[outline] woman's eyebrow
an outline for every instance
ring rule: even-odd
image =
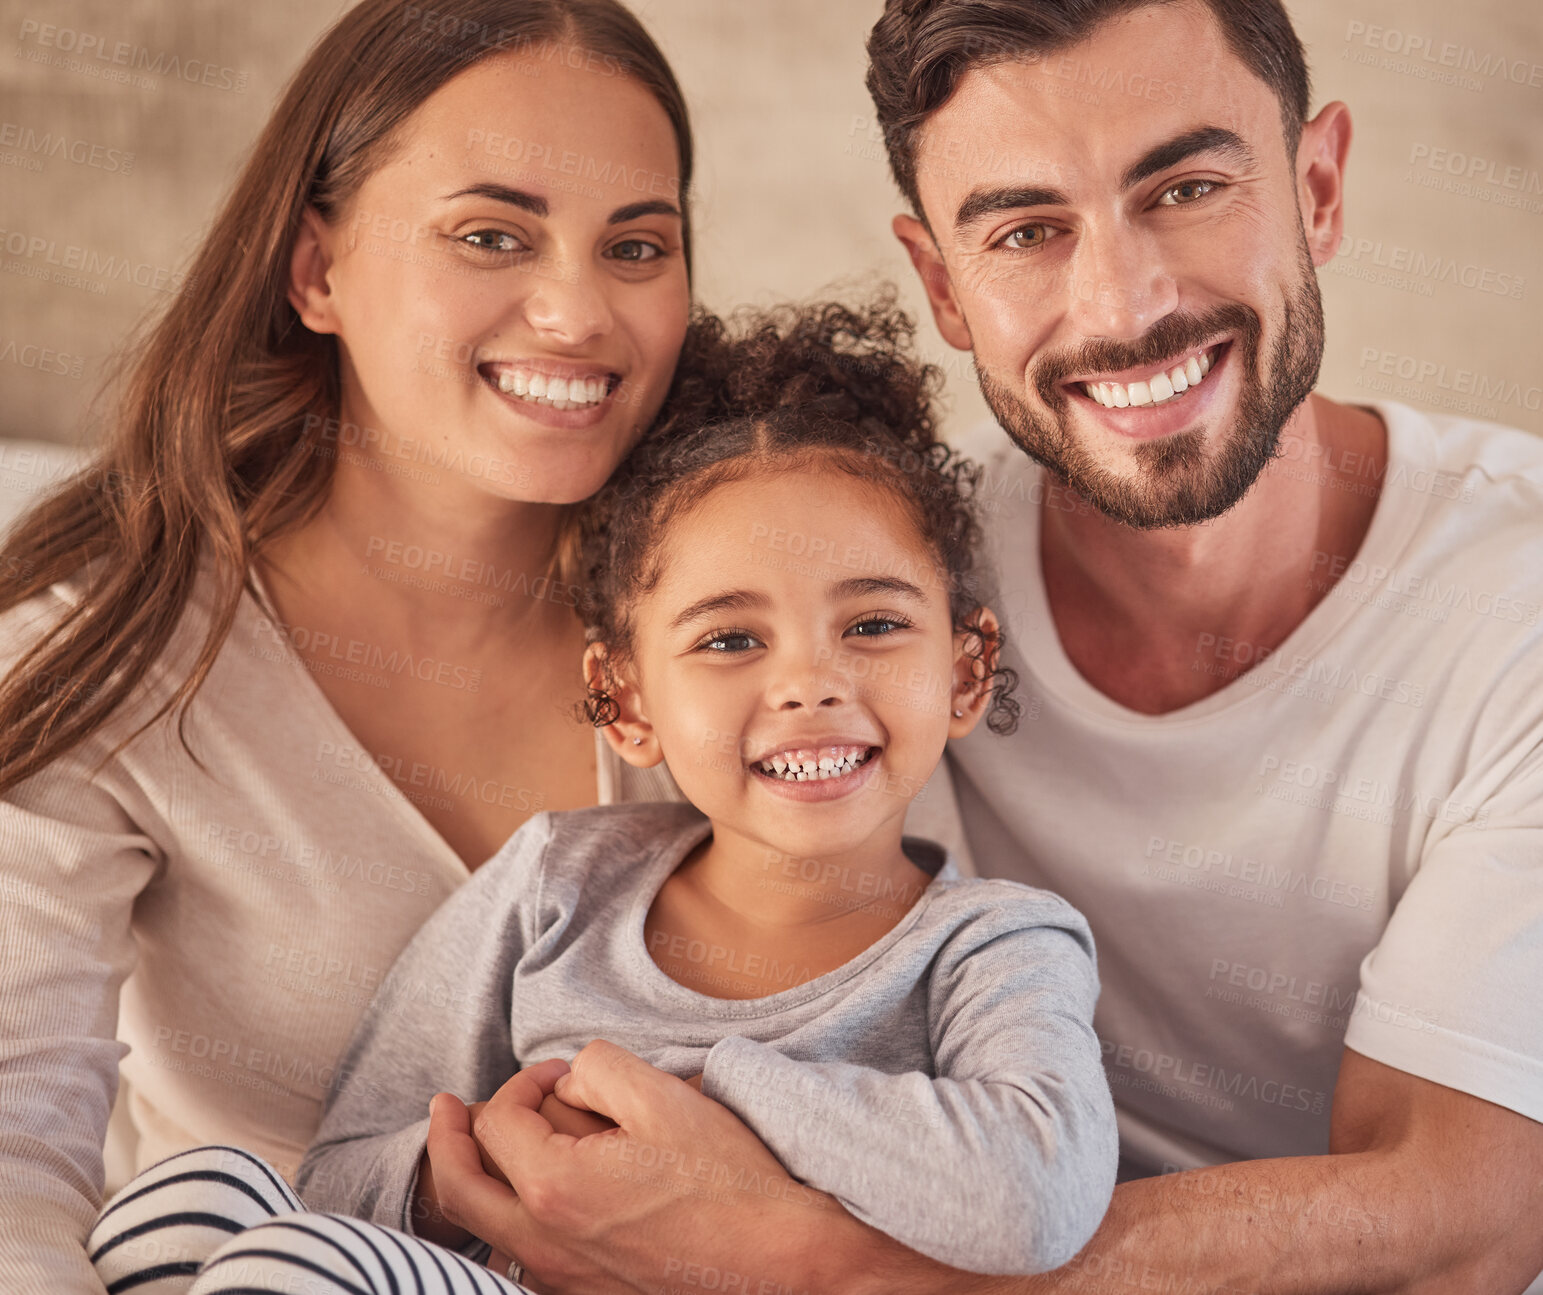
[[[612,212],[608,219],[608,224],[619,224],[650,215],[662,215],[682,219],[681,210],[671,202],[660,200],[648,200],[625,205]]]
[[[445,195],[446,202],[464,196],[479,196],[512,205],[543,219],[550,214],[550,205],[544,197],[524,190],[489,182],[481,182]],[[680,209],[673,203],[663,200],[646,200],[620,206],[609,215],[607,223],[611,225],[621,224],[650,215],[661,215],[683,219]]]
[[[446,201],[465,196],[481,196],[512,205],[544,218],[549,215],[550,206],[546,199],[536,194],[495,183],[483,182],[466,187],[444,196]]]

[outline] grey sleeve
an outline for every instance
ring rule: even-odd
[[[1067,905],[1039,897],[1037,924],[1013,926],[1005,906],[962,925],[938,953],[927,990],[928,1022],[936,1074],[890,1073],[846,1062],[796,1061],[765,1045],[732,1036],[713,1048],[704,1071],[703,1091],[743,1117],[795,1178],[837,1197],[856,1217],[939,1262],[968,1271],[1006,1275],[1047,1271],[1068,1262],[1094,1233],[1108,1206],[1116,1177],[1117,1137],[1113,1106],[1091,1017],[1099,990],[1091,936],[1082,917]]]
[[[314,1210],[349,1214],[410,1233],[418,1167],[426,1143],[428,1101],[437,1091],[452,1091],[468,1103],[488,1098],[518,1069],[510,1034],[512,976],[515,964],[533,939],[541,861],[550,833],[546,815],[532,819],[431,916],[396,960],[360,1023],[330,1087],[320,1127],[297,1172],[296,1188],[306,1205]]]

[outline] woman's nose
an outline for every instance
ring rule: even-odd
[[[575,348],[606,334],[612,327],[613,315],[598,275],[570,261],[531,271],[537,279],[525,302],[525,315],[532,328],[546,340],[566,348]]]

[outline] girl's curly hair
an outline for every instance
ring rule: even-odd
[[[942,373],[914,356],[914,325],[888,287],[867,304],[851,307],[836,303],[740,310],[727,321],[700,309],[693,315],[673,387],[658,422],[583,513],[578,527],[584,597],[579,602],[590,640],[606,643],[606,663],[582,710],[597,728],[615,721],[612,663],[631,655],[632,608],[660,579],[661,538],[670,521],[722,483],[816,462],[887,487],[907,507],[947,582],[954,628],[970,634],[966,647],[992,697],[986,723],[994,733],[1013,732],[1020,714],[1014,670],[999,665],[1001,635],[979,626],[975,551],[981,534],[972,503],[982,470],[937,439],[934,401]]]

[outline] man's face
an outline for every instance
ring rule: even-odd
[[[1195,2],[1141,9],[1100,26],[1089,39],[1060,53],[975,67],[917,137],[917,182],[930,230],[902,216],[895,224],[922,273],[946,339],[973,352],[983,394],[1008,434],[1104,513],[1137,527],[1185,525],[1219,515],[1240,499],[1273,455],[1282,426],[1315,383],[1323,347],[1323,322],[1312,251],[1305,236],[1296,159],[1287,155],[1278,98],[1231,51],[1208,9]]]

